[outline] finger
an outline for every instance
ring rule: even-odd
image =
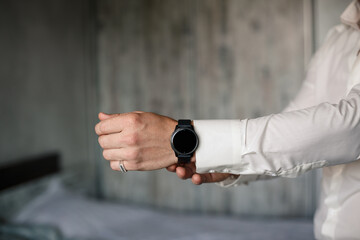
[[[192,162],[185,165],[186,166],[190,168],[191,168],[191,169],[195,174],[196,170],[196,167],[195,162]]]
[[[230,176],[232,174],[222,173],[210,173],[209,175],[211,176],[208,178],[206,178],[206,180],[209,179],[208,183],[209,182],[219,182],[224,180]]]
[[[111,116],[102,112],[101,111],[98,115],[98,117],[100,121],[110,118]]]
[[[176,169],[176,173],[179,178],[182,179],[186,179],[185,177],[186,173],[186,169],[183,167],[178,166]]]
[[[110,161],[110,165],[111,169],[117,171],[121,171],[120,164],[121,163],[126,170],[129,171],[134,170],[131,168],[131,164],[127,163],[129,162],[123,161]]]
[[[191,178],[194,173],[193,169],[189,166],[178,166],[176,169],[176,173],[178,177],[182,179],[186,179]]]
[[[109,162],[110,166],[110,167],[112,170],[119,171],[121,170],[119,165],[120,161],[116,161],[114,160]],[[124,166],[124,163],[123,164]]]
[[[230,176],[230,174],[220,173],[206,173],[204,174],[194,174],[192,177],[192,181],[195,185],[199,185],[203,183],[210,183],[219,182],[224,180]]]
[[[194,174],[196,171],[196,167],[195,163],[191,163],[193,162],[182,165],[178,165],[176,164],[177,167],[182,167],[187,169],[193,172]]]
[[[177,167],[177,165],[175,164],[172,165],[166,168],[169,172],[175,172]]]
[[[113,133],[115,134],[102,135],[98,137],[98,141],[100,146],[104,149],[116,149],[128,146],[128,137],[127,137],[120,133]]]
[[[203,182],[202,176],[199,174],[195,174],[191,177],[193,178],[191,179],[193,184],[197,185],[201,185]]]
[[[100,121],[108,119],[119,115],[120,114],[108,114],[101,112],[98,114],[98,117]]]
[[[120,132],[123,130],[126,123],[132,120],[130,116],[132,115],[128,114],[117,114],[116,116],[108,118],[99,122],[95,127],[95,131],[97,135],[109,134],[113,133]]]
[[[137,159],[139,155],[138,150],[134,148],[121,148],[119,149],[104,149],[103,151],[103,155],[104,159],[111,161],[117,160],[116,161],[122,160],[131,161],[132,161]]]
[[[190,177],[196,172],[196,168],[195,163],[189,163],[191,164],[187,164],[183,166],[181,166],[177,165],[176,172],[179,178],[184,179],[192,178]]]
[[[194,174],[192,177],[192,182],[196,185],[201,185],[203,183],[207,183],[214,182],[213,177],[214,176],[210,173],[205,173],[207,174]]]

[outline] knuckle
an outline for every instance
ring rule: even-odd
[[[130,135],[128,139],[128,144],[132,146],[134,146],[138,144],[139,140],[139,136],[135,133],[134,133]]]
[[[140,171],[142,168],[142,163],[138,161],[127,161],[127,166],[126,166],[128,170],[131,169],[133,171]]]
[[[103,155],[104,159],[109,160],[111,159],[111,152],[107,150],[103,150]]]
[[[139,157],[139,150],[137,149],[131,149],[133,150],[129,150],[126,155],[127,159],[132,160],[137,160]]]
[[[137,171],[136,164],[132,161],[126,161],[126,169],[129,170],[133,171]]]
[[[133,166],[137,171],[141,171],[145,168],[143,168],[143,164],[141,162],[137,161],[136,161],[132,164],[134,164]]]
[[[141,117],[140,113],[136,113],[134,112],[130,114],[129,113],[128,119],[129,123],[133,126],[136,126],[140,124],[141,122]]]

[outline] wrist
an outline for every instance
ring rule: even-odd
[[[198,146],[199,142],[198,137],[195,131],[194,126],[194,121],[187,119],[179,119],[177,123],[171,136],[171,146],[177,158],[177,163],[184,164],[194,162],[196,161],[196,157],[195,152]]]
[[[169,146],[171,154],[169,160],[169,166],[178,163],[178,159],[175,154],[171,146],[171,137],[174,130],[178,124],[178,121],[171,118],[170,117],[168,134],[166,134],[170,137],[168,138],[170,143]]]

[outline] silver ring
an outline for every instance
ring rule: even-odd
[[[119,167],[121,172],[126,173],[127,171],[123,163],[123,161],[119,161]]]

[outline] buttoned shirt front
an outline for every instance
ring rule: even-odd
[[[228,120],[194,120],[194,126],[200,140],[199,146],[196,152],[196,163],[197,171],[201,173],[210,172],[231,173],[239,177],[233,176],[218,184],[225,187],[236,186],[246,182],[277,177],[296,177],[303,173],[316,168],[323,168],[322,190],[320,202],[314,220],[315,228],[315,235],[317,239],[360,239],[360,58],[358,54],[360,47],[360,2],[355,0],[350,4],[341,17],[343,24],[331,29],[324,43],[314,56],[309,66],[308,72],[299,93],[283,112],[254,119]]]

